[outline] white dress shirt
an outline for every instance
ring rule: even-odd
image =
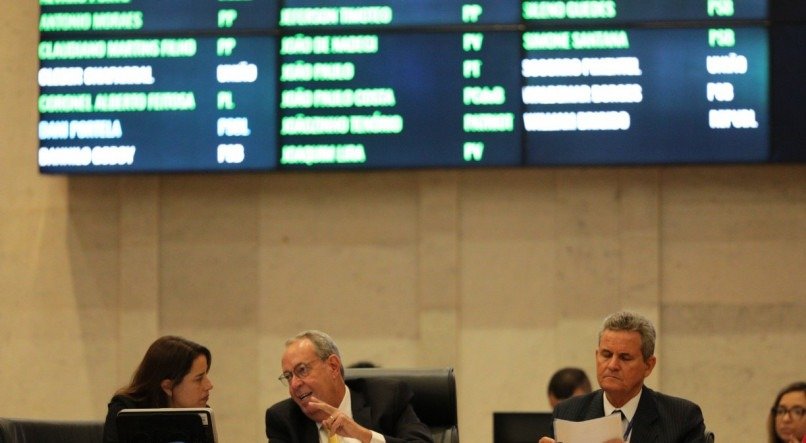
[[[627,428],[630,427],[630,433],[625,440],[625,442],[629,442],[632,434],[632,430],[630,425],[637,410],[641,395],[642,390],[639,390],[638,394],[636,395],[620,408],[617,408],[611,404],[607,398],[606,392],[603,396],[604,410],[604,416],[611,415],[615,410],[619,410],[623,413],[627,423],[622,422],[622,431],[626,431]]]
[[[349,388],[346,388],[344,397],[341,402],[338,408],[340,412],[352,419],[353,418],[352,413],[351,396]],[[328,430],[320,423],[318,423],[319,433],[319,439],[320,443],[328,443],[328,437],[329,439]],[[383,435],[371,429],[372,433],[372,437],[369,443],[385,443],[385,439]],[[345,443],[361,443],[358,439],[347,437],[341,437],[341,441]]]

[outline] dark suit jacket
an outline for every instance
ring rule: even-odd
[[[118,443],[116,420],[117,415],[121,410],[126,409],[142,407],[133,399],[129,397],[121,395],[115,395],[110,401],[108,405],[108,411],[105,422],[103,433],[103,443]]]
[[[352,413],[354,421],[367,428],[382,434],[388,443],[417,442],[433,442],[429,428],[419,420],[412,408],[410,401],[413,395],[407,384],[395,381],[372,379],[358,379],[346,382],[351,394]],[[273,405],[266,412],[266,435],[271,443],[318,443],[319,439],[317,423],[307,417],[293,400],[289,398]]]
[[[661,443],[675,443],[704,442],[705,428],[704,421],[701,410],[695,403],[687,400],[658,393],[644,386],[641,395],[637,409],[633,419],[633,425],[630,441],[634,443],[656,442]],[[601,389],[583,396],[573,397],[558,404],[554,411],[554,418],[575,421],[580,421],[604,417],[603,393]]]

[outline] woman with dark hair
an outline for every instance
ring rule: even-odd
[[[208,376],[211,363],[211,353],[206,347],[181,337],[173,336],[163,336],[151,344],[133,375],[130,383],[117,391],[108,405],[108,412],[105,423],[103,439],[104,443],[118,443],[116,418],[119,411],[130,408],[174,408],[207,407],[210,391],[214,387]]]
[[[795,382],[785,387],[779,392],[771,409],[768,419],[768,434],[770,443],[800,443],[806,440],[806,417],[803,415],[806,410],[806,382]]]

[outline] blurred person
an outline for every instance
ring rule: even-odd
[[[553,410],[560,401],[576,396],[590,393],[592,389],[590,381],[584,370],[574,367],[566,367],[555,372],[550,379],[547,390],[548,402]]]
[[[348,368],[378,368],[381,367],[377,365],[371,361],[365,360],[359,360],[348,366]]]
[[[806,417],[803,416],[806,409],[806,382],[801,381],[793,383],[783,388],[777,395],[770,412],[767,423],[769,439],[769,443],[800,443],[806,440]]]
[[[432,443],[430,429],[419,420],[410,403],[413,396],[411,389],[404,382],[376,379],[357,379],[345,382],[344,369],[338,348],[330,336],[321,331],[309,330],[287,340],[281,360],[282,374],[279,379],[288,389],[290,398],[281,401],[268,408],[265,415],[266,435],[271,443],[326,443],[336,441],[343,442],[380,443],[417,442]]]
[[[622,311],[610,315],[604,320],[595,352],[597,376],[600,389],[589,394],[573,397],[558,404],[553,413],[554,418],[573,421],[584,421],[617,413],[622,416],[623,438],[617,441],[641,443],[652,442],[674,443],[705,442],[705,425],[701,410],[694,402],[653,391],[644,385],[644,380],[650,375],[656,364],[654,353],[656,334],[654,327],[648,319],[636,313]],[[542,437],[538,443],[555,443],[553,437]]]
[[[116,420],[118,412],[124,409],[139,408],[178,408],[207,407],[209,398],[213,385],[208,376],[211,364],[211,353],[206,347],[178,336],[162,336],[151,344],[133,375],[130,383],[117,391],[109,402],[103,435],[104,443],[118,443]]]

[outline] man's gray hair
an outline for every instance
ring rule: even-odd
[[[654,355],[656,336],[655,328],[647,318],[635,312],[621,311],[612,314],[605,318],[602,328],[599,335],[600,342],[603,333],[608,330],[613,331],[627,331],[638,332],[641,337],[641,350],[643,358],[645,361]]]
[[[327,334],[318,330],[306,330],[287,340],[285,346],[287,347],[296,342],[307,339],[314,345],[316,354],[319,359],[323,361],[327,359],[331,355],[337,355],[341,361],[340,352],[334,340]],[[344,368],[342,363],[340,370],[343,377],[344,375]]]

